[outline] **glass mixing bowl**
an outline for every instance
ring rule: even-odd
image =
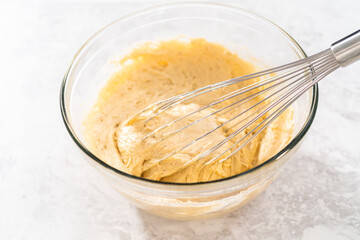
[[[214,217],[228,212],[243,205],[260,193],[274,180],[297,149],[313,121],[318,101],[318,86],[316,85],[294,103],[295,121],[295,130],[292,138],[288,145],[266,162],[246,172],[224,179],[202,183],[181,184],[158,182],[133,176],[114,168],[95,156],[87,147],[83,137],[83,128],[82,123],[89,110],[95,102],[99,91],[105,84],[109,78],[120,67],[113,62],[119,59],[140,42],[173,39],[181,36],[187,38],[204,38],[209,41],[219,43],[237,54],[242,58],[262,67],[272,67],[283,64],[305,57],[305,53],[292,37],[272,22],[256,14],[237,8],[219,4],[209,3],[180,3],[160,6],[137,12],[120,19],[100,30],[86,42],[76,54],[73,61],[64,78],[61,88],[60,104],[63,118],[68,132],[88,161],[97,168],[114,188],[138,207],[154,214],[169,218],[180,219],[197,219]]]

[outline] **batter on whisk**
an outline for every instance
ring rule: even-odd
[[[157,144],[152,143],[161,140],[161,135],[155,134],[143,141],[144,137],[158,127],[195,111],[200,110],[187,119],[171,126],[175,130],[183,127],[182,124],[189,123],[215,112],[216,108],[201,109],[206,99],[199,98],[194,102],[180,104],[168,111],[154,118],[149,123],[144,124],[147,112],[128,122],[129,118],[152,103],[217,82],[249,74],[259,70],[252,64],[243,60],[220,45],[209,42],[203,39],[192,39],[187,41],[175,40],[144,44],[137,48],[120,60],[121,70],[113,75],[99,94],[97,101],[84,121],[84,131],[87,144],[91,151],[101,159],[110,165],[122,171],[138,176],[159,181],[188,183],[209,181],[228,177],[240,173],[264,162],[276,153],[290,141],[293,130],[293,110],[289,108],[267,128],[238,153],[222,162],[221,159],[229,155],[230,151],[208,165],[203,163],[221,153],[232,145],[236,138],[220,147],[210,155],[198,161],[193,161],[211,146],[225,139],[231,132],[225,127],[220,127],[210,135],[180,152],[171,155],[174,150],[184,145],[184,142],[189,141],[220,126],[231,117],[230,113],[219,116],[215,114],[207,118],[199,124],[186,128],[181,134],[177,134]],[[242,86],[234,85],[227,90],[232,92]],[[224,92],[214,93],[214,98],[221,94]],[[162,161],[157,160],[170,156]],[[260,101],[255,97],[252,101]],[[241,111],[240,108],[233,111]]]

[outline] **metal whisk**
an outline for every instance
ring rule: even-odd
[[[194,158],[192,162],[207,158],[204,164],[208,164],[220,158],[220,163],[233,156],[243,148],[311,87],[339,67],[344,67],[360,59],[360,29],[352,34],[332,44],[330,48],[314,55],[288,64],[263,71],[213,84],[163,100],[149,106],[134,116],[139,116],[146,113],[145,126],[157,117],[181,103],[192,101],[196,98],[208,99],[208,103],[195,110],[165,124],[146,134],[142,141],[146,141],[156,134],[161,133],[161,138],[151,144],[158,144],[190,127],[200,123],[211,116],[221,116],[235,109],[241,110],[210,131],[200,135],[194,139],[190,139],[183,146],[156,160],[160,162],[188,148],[226,125],[230,133],[222,140],[204,150],[201,154]],[[225,91],[229,86],[244,83],[244,87],[228,92],[215,99],[211,97],[214,91]],[[207,109],[216,109],[189,123],[177,125],[188,118]],[[224,150],[220,148],[228,143],[230,140],[232,145]],[[212,154],[219,149],[223,150],[212,157]],[[174,130],[173,125],[181,126]]]

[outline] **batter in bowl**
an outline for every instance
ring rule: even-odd
[[[246,133],[247,129],[239,136],[199,161],[193,161],[208,149],[224,139],[234,131],[223,126],[201,141],[182,151],[167,158],[163,161],[156,161],[183,146],[188,142],[222,124],[228,119],[261,99],[256,98],[233,112],[220,116],[214,115],[170,138],[158,144],[152,144],[162,137],[156,134],[144,142],[140,140],[159,126],[199,109],[204,105],[209,103],[209,99],[198,98],[195,102],[180,104],[153,119],[152,123],[144,125],[144,120],[149,117],[146,112],[129,121],[130,117],[152,103],[217,82],[256,72],[256,67],[252,64],[243,60],[220,45],[209,42],[203,39],[192,39],[188,41],[173,40],[156,43],[148,43],[142,45],[120,60],[121,70],[113,75],[99,94],[98,98],[84,122],[85,130],[85,140],[90,150],[98,157],[115,168],[133,175],[159,181],[187,183],[209,181],[228,177],[250,169],[262,163],[271,157],[281,149],[290,141],[293,130],[293,111],[290,107],[277,119],[244,148],[240,152],[223,162],[219,162],[232,152],[228,152],[210,164],[203,163],[220,154]],[[186,120],[173,125],[169,131],[178,129],[217,110],[211,108],[200,111]],[[233,91],[243,86],[239,84],[228,87],[225,91]],[[222,96],[224,92],[214,92],[214,98]],[[224,106],[236,100],[229,100]]]

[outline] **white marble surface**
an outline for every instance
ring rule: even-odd
[[[248,205],[224,217],[211,220],[184,222],[172,221],[153,216],[131,206],[108,186],[101,176],[83,160],[64,128],[60,115],[58,98],[61,79],[75,52],[85,40],[101,27],[130,12],[162,2],[154,1],[0,1],[0,77],[1,81],[0,94],[0,239],[200,239],[360,239],[360,142],[358,136],[360,132],[360,62],[333,74],[320,84],[320,103],[315,121],[302,147],[276,181],[263,193]],[[325,47],[330,43],[360,27],[360,2],[353,0],[289,1],[285,0],[265,1],[246,1],[227,1],[227,2],[259,13],[273,20],[295,37],[308,53],[313,53]]]

